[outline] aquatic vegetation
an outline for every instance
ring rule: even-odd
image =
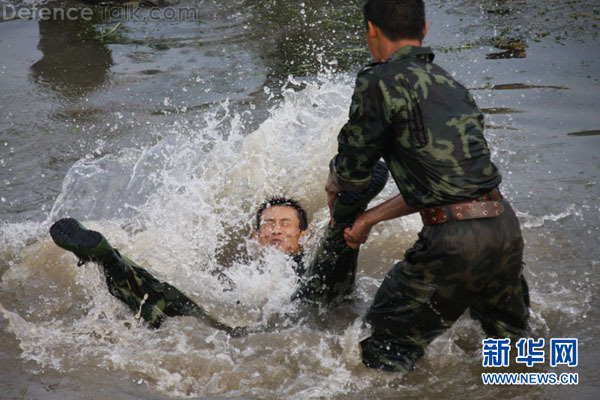
[[[476,1],[466,0],[459,2],[438,1],[437,7],[443,8],[447,13],[458,17],[462,33],[461,37],[466,38],[465,43],[443,46],[439,49],[446,52],[457,51],[482,46],[488,46],[506,50],[505,52],[492,54],[488,59],[519,58],[524,57],[528,41],[540,42],[544,40],[551,39],[560,44],[564,44],[565,40],[570,39],[581,41],[598,38],[598,29],[589,29],[598,27],[598,15],[600,15],[600,6],[597,1],[591,0],[565,1],[554,0],[539,2],[518,1],[502,2],[492,0]]]
[[[566,135],[570,136],[596,136],[600,135],[600,130],[587,130],[585,131],[571,132]]]

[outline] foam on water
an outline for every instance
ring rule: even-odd
[[[311,248],[328,218],[322,189],[329,160],[335,150],[335,134],[344,122],[351,91],[349,79],[319,79],[303,82],[290,80],[290,88],[283,90],[283,101],[271,111],[271,116],[253,132],[244,132],[243,115],[231,114],[226,102],[201,116],[204,128],[194,129],[194,123],[174,128],[153,146],[139,149],[127,149],[98,158],[92,155],[76,162],[65,177],[62,190],[45,223],[30,226],[2,225],[3,243],[10,243],[8,271],[3,275],[2,290],[14,293],[14,301],[3,312],[20,344],[23,359],[34,361],[40,370],[51,368],[62,371],[76,371],[85,366],[127,372],[131,378],[171,395],[194,396],[224,393],[246,393],[249,387],[271,392],[282,390],[297,398],[343,393],[353,380],[346,364],[360,365],[352,327],[341,335],[292,325],[282,331],[260,333],[239,341],[189,318],[169,319],[159,331],[148,330],[127,308],[107,292],[102,273],[93,265],[76,268],[75,257],[55,247],[46,234],[47,225],[63,216],[81,218],[89,228],[101,231],[115,247],[160,278],[176,285],[228,324],[262,326],[273,314],[289,311],[289,297],[298,285],[288,257],[274,250],[260,251],[250,238],[255,209],[269,195],[287,195],[297,199],[307,208],[313,224],[304,245]],[[321,375],[333,377],[320,385],[314,385]],[[308,387],[301,383],[306,375],[311,377]],[[304,86],[303,91],[292,90],[291,86]],[[337,354],[340,346],[347,359]]]
[[[551,221],[555,222],[570,216],[581,217],[582,215],[581,210],[578,210],[576,204],[571,204],[566,206],[566,211],[556,214],[552,214],[539,216],[531,215],[526,212],[517,212],[517,216],[518,216],[524,228],[538,228],[543,226],[546,221]]]
[[[304,245],[310,253],[329,217],[323,192],[328,162],[335,151],[335,137],[346,118],[352,83],[348,77],[322,76],[308,81],[290,80],[281,102],[271,110],[270,115],[253,133],[245,130],[245,115],[231,112],[226,101],[192,120],[183,120],[151,147],[127,149],[98,158],[92,155],[76,162],[64,179],[62,190],[45,223],[2,224],[1,253],[6,255],[2,280],[2,311],[19,343],[22,359],[34,361],[35,373],[49,368],[65,372],[89,369],[98,373],[115,372],[164,395],[190,397],[221,395],[260,398],[329,398],[355,395],[357,399],[373,390],[428,393],[433,373],[445,368],[460,370],[460,361],[478,365],[481,329],[467,318],[462,318],[451,330],[433,342],[408,388],[400,376],[365,370],[360,361],[358,342],[361,334],[360,313],[366,308],[382,276],[415,238],[421,224],[416,216],[374,227],[370,243],[362,249],[355,304],[333,316],[316,315],[308,324],[282,324],[244,338],[232,338],[191,318],[171,318],[158,330],[150,330],[106,290],[103,274],[92,264],[77,269],[75,257],[54,246],[46,233],[51,222],[63,216],[74,216],[93,229],[101,231],[115,247],[160,278],[181,289],[228,324],[264,327],[274,314],[294,311],[287,303],[297,284],[287,257],[274,250],[259,250],[251,238],[254,211],[268,195],[286,195],[298,199],[307,209],[311,223]],[[545,319],[550,310],[562,316],[584,316],[590,305],[590,296],[580,297],[568,283],[552,291],[552,299],[542,292],[552,278],[543,278],[544,286],[531,292],[535,306],[542,311],[533,315],[534,330],[544,336],[548,329]],[[564,214],[536,218],[520,213],[526,229],[535,229],[548,222],[576,215],[577,209],[570,205]],[[391,183],[378,200],[392,196],[396,190]],[[471,379],[474,373],[468,370],[459,372],[459,379]],[[456,392],[453,378],[441,385]],[[341,318],[334,323],[322,320]]]

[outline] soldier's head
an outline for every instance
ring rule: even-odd
[[[301,237],[305,234],[308,226],[306,212],[296,201],[282,197],[273,197],[264,202],[259,208],[256,215],[256,230],[254,236],[257,241],[262,245],[274,246],[279,250],[287,254],[295,254],[301,252],[299,241]]]
[[[425,18],[425,9],[423,0],[368,0],[363,8],[363,14],[365,23],[367,30],[367,41],[372,54],[374,49],[372,41],[375,34],[382,33],[386,39],[392,42],[396,42],[402,40],[411,40],[421,43],[427,31],[427,24]],[[377,55],[373,54],[377,60]]]

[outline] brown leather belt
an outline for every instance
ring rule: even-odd
[[[422,219],[424,225],[434,225],[444,223],[451,221],[458,221],[483,218],[488,218],[500,216],[504,210],[501,200],[502,196],[498,189],[493,189],[491,192],[476,199],[471,201],[442,206],[427,208],[420,211]]]

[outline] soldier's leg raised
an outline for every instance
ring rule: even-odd
[[[166,316],[180,316],[191,315],[201,312],[201,308],[179,290],[168,283],[159,281],[146,270],[120,254],[116,249],[102,259],[107,285],[110,293],[127,304],[131,310],[137,313],[152,326],[158,328]]]
[[[136,313],[154,327],[158,328],[166,316],[195,316],[205,320],[214,327],[232,333],[235,329],[222,324],[216,319],[208,315],[203,309],[177,289],[168,283],[159,281],[146,270],[142,268],[113,248],[101,234],[87,229],[74,219],[66,218],[58,221],[51,227],[50,232],[52,238],[58,246],[73,252],[80,260],[79,265],[88,261],[96,262],[102,265],[105,273],[107,285],[110,293],[128,305],[131,310]]]
[[[334,226],[327,226],[315,252],[315,255],[307,270],[306,279],[301,288],[293,297],[324,304],[339,300],[352,292],[355,280],[358,255],[358,249],[353,249],[347,246],[343,236],[344,230],[352,225],[356,217],[367,208],[368,203],[385,187],[389,173],[385,163],[379,161],[374,168],[372,178],[367,187],[359,191],[344,191],[339,194],[334,203]]]

